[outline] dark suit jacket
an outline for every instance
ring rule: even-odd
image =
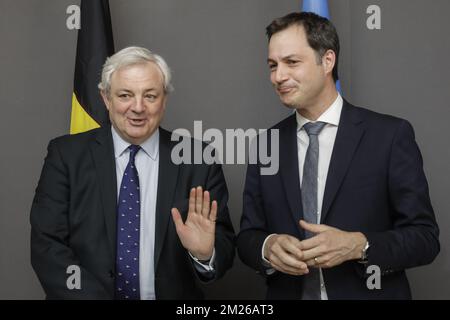
[[[116,250],[116,226],[117,190],[115,162],[111,130],[109,127],[71,136],[65,136],[55,139],[49,143],[48,152],[36,192],[31,211],[31,261],[48,298],[67,299],[77,298],[86,299],[113,299]],[[216,279],[224,275],[225,271],[231,267],[234,256],[234,231],[230,220],[227,206],[228,194],[221,166],[217,165],[176,165],[171,162],[170,154],[175,142],[170,142],[170,132],[160,128],[159,173],[156,215],[154,263],[155,267],[155,290],[157,299],[196,299],[204,297],[199,286],[199,276],[195,270],[191,259],[179,240],[170,212],[172,207],[177,207],[185,220],[187,213],[189,192],[191,187],[200,185],[211,192],[212,198],[218,201],[219,206],[216,228],[215,248],[216,252]],[[77,265],[81,267],[81,290],[69,290],[66,285],[67,277],[66,270],[69,265]]]
[[[370,244],[368,265],[378,265],[381,270],[381,290],[369,290],[366,285],[367,274],[364,266],[355,261],[349,261],[330,269],[323,269],[323,275],[329,299],[408,299],[412,297],[404,269],[431,263],[440,250],[438,236],[439,232],[430,201],[427,182],[423,171],[421,154],[415,141],[413,129],[407,121],[356,107],[344,102],[327,178],[320,222],[347,231],[358,231],[364,233]],[[271,129],[279,129],[280,141],[280,167],[277,175],[267,176],[260,175],[260,165],[249,165],[246,179],[241,227],[237,242],[239,255],[243,262],[265,275],[261,254],[263,242],[268,235],[274,233],[291,235],[300,239],[304,239],[304,233],[297,222],[303,217],[299,177],[297,143],[297,127],[296,116],[292,115]],[[301,299],[302,276],[297,277],[276,272],[267,277],[267,297],[271,299]]]

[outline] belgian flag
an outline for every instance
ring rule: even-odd
[[[81,17],[80,15],[81,28],[78,32],[74,82],[74,90],[72,98],[72,105],[70,131],[71,134],[83,132],[109,124],[109,120],[108,113],[99,93],[97,86],[101,79],[101,71],[106,58],[114,53],[114,47],[109,4],[108,0],[81,0]]]

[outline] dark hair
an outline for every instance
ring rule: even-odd
[[[284,30],[293,25],[302,26],[305,31],[308,43],[312,49],[316,52],[318,64],[320,63],[323,56],[327,50],[333,50],[336,56],[336,61],[332,73],[333,78],[335,82],[338,80],[338,65],[340,45],[339,44],[339,38],[336,30],[333,24],[328,19],[311,12],[294,12],[272,21],[271,24],[266,27],[266,33],[269,41],[274,34]]]

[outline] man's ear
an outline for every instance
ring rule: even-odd
[[[110,101],[106,92],[102,90],[100,90],[100,93],[104,102],[105,105],[108,111],[110,110]]]
[[[332,72],[336,62],[336,55],[334,51],[330,49],[326,51],[322,58],[322,64],[324,68],[324,72],[327,74],[332,74]]]

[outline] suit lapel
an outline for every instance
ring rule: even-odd
[[[171,161],[171,146],[170,133],[162,128],[159,128],[160,133],[159,150],[159,167],[158,180],[157,201],[156,210],[155,241],[154,261],[155,271],[157,268],[167,229],[172,206],[173,198],[175,191],[178,173],[178,166]]]
[[[348,102],[344,101],[342,112],[330,162],[327,178],[323,201],[321,217],[321,222],[325,221],[327,215],[334,199],[340,187],[347,172],[355,151],[356,150],[363,135],[365,129],[362,118],[356,108],[350,105]]]
[[[280,148],[279,152],[280,158],[280,171],[290,209],[295,222],[300,233],[303,234],[303,230],[299,227],[298,222],[303,216],[301,197],[301,191],[299,177],[298,157],[297,134],[297,123],[295,114],[288,118],[287,126],[280,129],[280,142],[279,144]]]
[[[113,257],[115,260],[116,242],[116,233],[117,189],[117,182],[115,165],[114,150],[110,126],[99,130],[96,139],[91,144],[91,150],[93,157],[99,185],[108,239]]]

